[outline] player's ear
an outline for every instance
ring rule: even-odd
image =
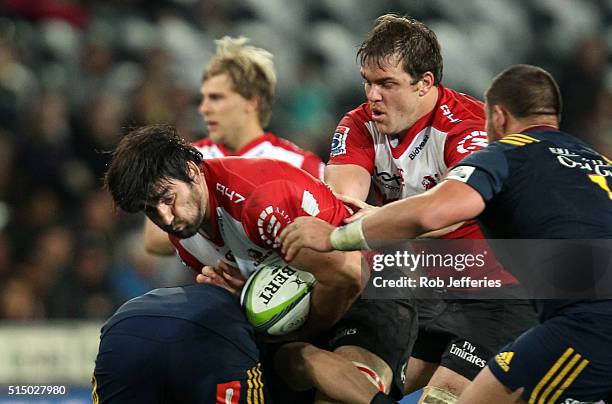
[[[191,161],[187,161],[187,173],[190,180],[194,182],[198,182],[199,178],[200,170],[197,164]]]
[[[257,112],[259,109],[260,101],[259,97],[255,96],[251,97],[253,98],[247,99],[247,111],[250,112]]]
[[[434,82],[434,77],[432,72],[428,71],[423,74],[421,78],[417,83],[417,90],[419,91],[419,95],[422,96],[426,95],[435,85]]]
[[[504,135],[506,134],[506,130],[508,123],[508,112],[500,105],[493,105],[491,111],[491,116],[493,128],[497,131],[496,132]]]

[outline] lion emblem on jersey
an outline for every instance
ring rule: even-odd
[[[424,177],[421,183],[424,189],[428,190],[432,188],[436,185],[438,184],[438,177],[437,175],[431,176],[429,175]]]

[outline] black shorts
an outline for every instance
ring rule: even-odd
[[[404,299],[385,300],[381,299],[358,299],[346,314],[328,333],[327,348],[332,351],[342,346],[353,345],[363,348],[375,354],[386,362],[393,372],[393,381],[390,394],[399,400],[403,395],[403,388],[405,376],[405,368],[418,332],[415,304],[414,300]]]
[[[259,361],[259,353],[254,341],[246,341],[240,346],[234,344],[222,335],[187,320],[167,317],[138,316],[126,318],[111,327],[101,339],[92,381],[94,403],[133,403],[137,402],[158,403],[205,402],[211,403],[220,402],[236,404],[251,403],[260,403],[269,399]]]
[[[522,398],[528,402],[562,403],[593,402],[604,399],[612,400],[612,303],[609,313],[592,313],[586,312],[564,313],[551,318],[526,332],[513,342],[502,348],[500,353],[488,363],[489,368],[499,381],[511,390],[521,387],[525,388]]]
[[[412,351],[412,357],[441,365],[471,380],[485,367],[489,359],[495,355],[501,347],[513,340],[525,331],[537,324],[537,316],[529,300],[518,299],[478,300],[440,298],[441,299],[420,299],[416,302],[419,313],[419,327],[418,336]]]
[[[404,370],[417,334],[416,308],[413,300],[395,300],[363,299],[359,298],[351,307],[342,319],[328,331],[311,342],[319,348],[332,351],[342,346],[352,345],[365,349],[375,354],[387,363],[393,372],[393,382],[389,393],[398,400],[403,397],[403,387],[405,376]],[[264,344],[261,349],[267,378],[270,382],[272,396],[278,402],[289,402],[293,404],[311,402],[314,398],[314,391],[306,392],[292,392],[275,373],[270,373],[272,358],[280,346],[279,344]]]

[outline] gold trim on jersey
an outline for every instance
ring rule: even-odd
[[[247,371],[247,404],[264,404],[265,402],[264,394],[263,389],[264,384],[262,379],[261,364],[256,364],[258,365],[248,370]]]
[[[99,404],[99,396],[97,390],[97,381],[94,373],[93,372],[91,380],[92,388],[92,403],[95,404]]]
[[[524,146],[531,143],[536,143],[541,141],[533,137],[523,134],[511,134],[506,136],[499,141],[501,142],[517,146]]]
[[[582,356],[574,352],[574,348],[568,348],[554,364],[535,387],[530,396],[529,400],[529,404],[553,404],[563,392],[570,386],[588,364],[590,362],[586,359],[581,360]],[[553,395],[548,399],[549,395],[554,391]],[[548,387],[544,388],[548,383]]]

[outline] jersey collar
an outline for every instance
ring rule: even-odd
[[[217,144],[217,146],[224,156],[242,156],[257,146],[264,142],[268,140],[272,134],[266,131],[265,133],[258,137],[254,139],[245,145],[235,153],[230,153],[225,146],[221,144]]]
[[[521,131],[522,132],[557,132],[561,131],[557,127],[550,125],[535,125],[527,128]]]

